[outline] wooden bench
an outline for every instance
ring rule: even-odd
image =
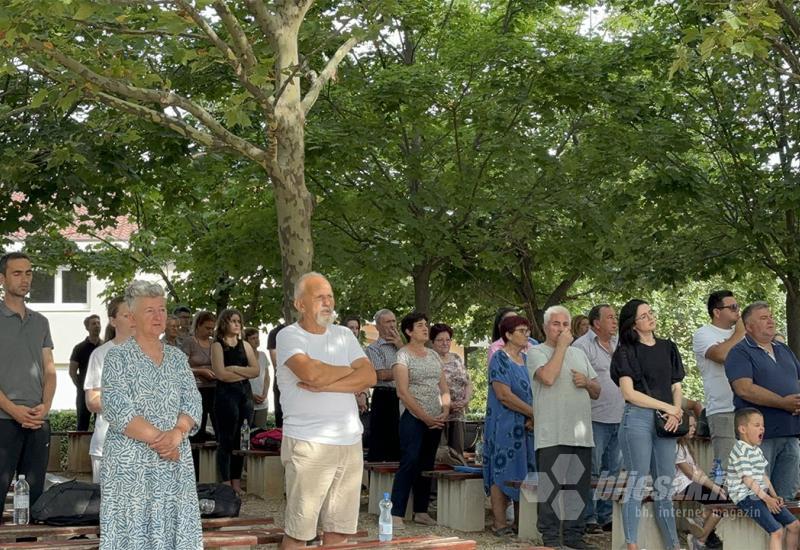
[[[453,470],[436,470],[423,472],[424,476],[435,478],[437,482],[437,524],[465,532],[482,532],[485,528],[485,510],[484,503],[485,497],[482,473],[466,473]]]
[[[384,493],[388,493],[391,495],[394,481],[394,477],[399,467],[399,462],[365,462],[364,467],[365,471],[369,472],[369,483],[368,514],[380,515],[379,503],[383,498]],[[413,514],[413,506],[407,506],[406,510],[405,519],[411,521]],[[409,503],[413,502],[413,494],[409,495]]]
[[[94,432],[88,431],[67,431],[68,445],[68,449],[67,453],[68,461],[68,471],[75,473],[92,473],[91,460],[89,453],[91,438]]]
[[[19,525],[0,525],[0,541],[12,541],[18,538],[35,538],[41,540],[66,539],[79,536],[99,536],[100,530],[99,525],[79,526],[54,526],[37,524]],[[214,531],[230,529],[255,528],[270,526],[275,523],[272,517],[256,518],[245,518],[235,517],[233,518],[210,518],[202,519],[202,527],[204,531]]]
[[[61,459],[61,443],[63,439],[67,437],[67,432],[61,431],[56,432],[51,432],[50,437],[49,455],[48,459],[47,472],[62,472]]]
[[[732,504],[708,504],[714,511],[722,514],[723,518],[715,529],[719,538],[732,547],[750,550],[769,550],[769,534],[753,520],[745,515],[737,506]],[[800,505],[795,501],[787,503],[787,508],[794,516],[800,516]]]
[[[219,478],[216,459],[217,453],[217,443],[213,440],[200,443],[191,443],[192,454],[196,453],[198,458],[198,483],[219,483]]]
[[[343,549],[348,550],[392,547],[408,549],[436,549],[471,550],[476,548],[476,542],[472,540],[466,540],[455,537],[444,537],[422,536],[420,537],[394,537],[390,542],[380,542],[375,539],[364,541],[354,541],[339,545],[319,546],[316,548],[331,549]]]
[[[285,475],[279,451],[253,450],[246,451],[234,450],[232,454],[246,457],[247,475],[247,492],[265,498],[285,498]]]

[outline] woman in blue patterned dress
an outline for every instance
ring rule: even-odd
[[[510,500],[514,502],[516,514],[519,518],[519,489],[506,486],[505,481],[523,481],[528,473],[535,470],[535,460],[532,429],[533,419],[532,392],[524,354],[530,333],[530,323],[526,318],[518,316],[504,318],[500,326],[501,336],[505,343],[502,349],[493,355],[489,367],[489,381],[487,407],[484,430],[483,465],[484,489],[490,497],[493,515],[493,532],[500,537],[515,533],[513,527],[507,524],[506,509]]]
[[[136,331],[135,337],[110,350],[105,358],[102,379],[102,413],[109,424],[101,473],[101,550],[202,550],[202,533],[191,452],[187,436],[197,430],[201,413],[201,399],[185,355],[178,348],[163,345],[159,338],[165,329],[166,311],[163,289],[159,285],[136,280],[126,289],[125,296]]]

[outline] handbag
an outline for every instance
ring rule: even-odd
[[[654,417],[654,423],[657,436],[664,438],[677,438],[685,436],[689,430],[689,418],[687,414],[682,415],[682,421],[675,431],[668,431],[665,426],[670,416],[656,409]],[[638,363],[638,357],[634,357],[637,369],[641,375],[641,380],[647,394],[652,397],[652,393],[647,382],[646,376]],[[627,357],[627,350],[625,350],[626,355]],[[630,362],[630,357],[627,358]]]

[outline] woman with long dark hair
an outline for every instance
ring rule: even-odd
[[[676,431],[682,420],[683,411],[681,407],[682,395],[681,382],[684,377],[684,368],[676,345],[670,340],[655,338],[656,315],[646,301],[634,299],[624,304],[619,317],[619,343],[613,355],[610,372],[613,380],[619,385],[626,403],[619,433],[624,466],[628,474],[627,500],[623,503],[622,516],[627,550],[638,550],[638,528],[646,476],[652,476],[654,490],[652,495],[658,527],[664,541],[664,547],[670,550],[677,550],[679,546],[671,494],[672,481],[675,473],[676,441],[675,437],[661,437],[656,433],[655,422],[656,414],[665,415],[667,431]]]
[[[216,418],[217,464],[221,482],[230,483],[237,493],[241,493],[241,474],[243,466],[243,457],[233,455],[231,451],[239,449],[242,423],[247,419],[248,423],[253,414],[253,397],[249,379],[259,375],[260,369],[257,358],[250,344],[243,340],[242,316],[236,309],[226,309],[219,316],[216,327],[214,341],[211,347],[212,368],[217,380],[214,409]]]
[[[212,337],[215,329],[216,319],[215,315],[208,311],[199,311],[194,318],[189,336],[182,339],[182,349],[187,356],[189,364],[195,377],[197,387],[202,399],[202,418],[200,427],[196,435],[192,439],[193,443],[205,441],[207,437],[206,427],[208,417],[216,434],[216,428],[214,410],[214,402],[216,378],[212,368],[211,353]]]

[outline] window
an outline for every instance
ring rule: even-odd
[[[88,279],[86,275],[75,271],[60,269],[54,274],[38,271],[34,272],[29,299],[30,304],[47,305],[63,305],[71,309],[76,306],[82,308],[88,305]]]

